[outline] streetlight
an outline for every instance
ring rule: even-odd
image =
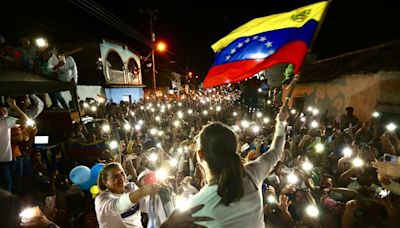
[[[161,41],[157,43],[156,47],[158,51],[162,52],[166,50],[167,46],[164,42]]]

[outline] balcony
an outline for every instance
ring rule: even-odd
[[[134,76],[136,75],[131,72],[128,72],[128,70],[122,70],[124,71],[110,69],[107,67],[104,68],[104,73],[106,80],[106,84],[113,85],[113,84],[124,85],[141,85],[141,82],[138,76]]]

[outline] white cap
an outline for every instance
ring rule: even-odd
[[[152,173],[153,171],[146,169],[140,173],[137,177],[137,180],[140,181],[140,179],[141,179],[148,174]]]

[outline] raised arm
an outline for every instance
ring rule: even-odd
[[[123,194],[119,197],[114,197],[116,196],[108,195],[111,193],[103,193],[103,195],[99,195],[96,199],[96,206],[101,213],[110,214],[120,214],[124,212],[132,207],[137,203],[138,203],[140,199],[147,195],[154,195],[159,191],[159,186],[155,184],[148,184],[132,192]]]
[[[42,100],[38,97],[36,95],[32,94],[33,95],[29,95],[30,100],[31,98],[32,103],[32,107],[26,111],[28,116],[33,119],[37,117],[43,110],[44,108],[44,104]]]
[[[271,144],[270,150],[262,155],[257,159],[253,161],[246,164],[245,167],[247,171],[248,171],[255,177],[258,184],[261,184],[265,178],[269,175],[270,172],[277,163],[281,158],[284,147],[285,137],[285,129],[284,122],[289,117],[287,111],[282,107],[276,118],[277,122],[275,127],[275,131],[273,140]]]

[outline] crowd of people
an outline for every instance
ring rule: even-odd
[[[345,113],[337,118],[330,117],[328,112],[321,115],[317,109],[309,107],[305,110],[286,110],[274,121],[278,110],[273,106],[249,112],[248,108],[241,105],[240,96],[237,91],[222,89],[179,95],[168,95],[161,97],[147,97],[134,104],[122,102],[118,105],[114,103],[81,102],[82,109],[94,117],[106,119],[96,132],[88,132],[83,123],[75,123],[68,140],[68,144],[85,143],[100,141],[111,146],[96,157],[88,157],[84,164],[91,165],[101,161],[107,164],[99,176],[98,185],[102,193],[93,201],[90,194],[69,183],[68,172],[76,163],[63,158],[63,153],[57,151],[48,159],[42,159],[40,151],[33,152],[30,158],[34,182],[50,187],[52,182],[54,191],[46,190],[45,198],[55,195],[57,212],[51,219],[63,227],[81,224],[86,227],[110,227],[118,221],[121,226],[133,227],[143,225],[162,226],[175,209],[184,210],[198,205],[205,204],[195,215],[210,220],[197,223],[208,227],[245,226],[252,224],[256,227],[262,226],[283,227],[299,226],[318,227],[351,227],[374,226],[395,227],[398,221],[399,185],[396,181],[399,176],[398,155],[400,144],[395,129],[383,126],[379,117],[373,117],[367,122],[361,122],[353,113],[353,107],[346,108]],[[9,101],[10,108],[24,116],[17,105]],[[107,207],[103,207],[109,199],[119,199],[120,205],[112,203]],[[124,192],[128,194],[124,200],[120,199]],[[128,211],[126,219],[120,216]],[[90,109],[94,106],[98,107],[95,112]],[[35,193],[32,187],[28,193]],[[34,199],[38,195],[30,194]],[[117,143],[116,148],[110,145]],[[44,191],[39,187],[38,192]]]
[[[21,37],[17,43],[9,42],[2,36],[0,34],[0,68],[17,68],[21,70],[30,72],[42,75],[46,77],[66,82],[77,84],[78,80],[78,73],[77,66],[74,59],[70,54],[81,50],[77,49],[70,51],[66,51],[59,47],[54,46],[50,47],[46,40],[39,38],[34,41],[28,37]],[[60,104],[62,108],[67,109],[69,106],[60,92],[53,92],[55,93],[43,94],[39,94],[45,103],[45,104],[54,108],[58,108]]]
[[[135,103],[88,100],[79,102],[82,116],[103,120],[90,131],[84,122],[75,122],[63,147],[58,147],[52,150],[40,150],[32,147],[33,139],[37,131],[33,121],[43,109],[45,100],[35,95],[6,98],[6,103],[0,109],[0,173],[1,181],[0,210],[8,219],[0,226],[13,227],[20,225],[31,227],[232,227],[394,227],[399,224],[400,194],[400,185],[397,181],[400,177],[400,141],[394,124],[384,125],[385,121],[375,112],[370,119],[361,121],[356,116],[352,107],[347,107],[341,116],[331,116],[329,112],[320,112],[317,107],[306,107],[302,110],[294,110],[270,101],[261,107],[255,103],[249,108],[238,90],[225,86],[219,88],[193,91],[189,93],[146,97]],[[99,163],[104,163],[97,180],[98,194],[71,183],[69,176],[71,169],[82,164],[90,167]],[[81,159],[74,160],[69,151],[77,145],[91,145],[102,152],[86,154],[82,149]],[[38,206],[37,214],[26,222],[21,208]],[[58,72],[56,68],[64,66],[67,61],[57,60],[52,67],[40,68]]]

